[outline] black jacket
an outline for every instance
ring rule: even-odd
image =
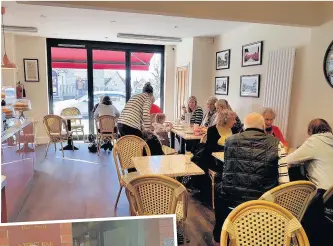
[[[257,129],[248,129],[244,132],[233,135],[227,139],[225,146],[225,154],[224,165],[221,178],[217,184],[217,195],[221,195],[223,199],[227,200],[235,206],[247,201],[257,199],[265,192],[273,188],[279,184],[278,181],[278,148],[279,140],[270,135],[264,133],[264,131]]]

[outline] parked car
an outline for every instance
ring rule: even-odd
[[[66,108],[71,107],[75,107],[79,109],[83,117],[84,118],[88,118],[88,95],[85,95],[77,99],[71,99],[62,101],[58,101],[54,102],[54,114],[60,115],[61,111]],[[110,97],[113,104],[119,111],[122,111],[126,103],[126,96],[124,92],[112,91],[98,91],[94,92],[94,105],[99,102],[101,96],[108,96]]]

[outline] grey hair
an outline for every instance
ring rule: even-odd
[[[215,96],[212,96],[208,98],[207,103],[208,104],[214,104],[215,107],[215,105],[218,100]]]
[[[232,111],[232,110],[227,100],[223,99],[219,99],[215,104],[215,106],[216,108],[221,107],[223,111],[224,110],[228,110]]]
[[[262,112],[262,116],[266,115],[264,114],[269,114],[273,115],[274,120],[276,118],[276,114],[274,110],[271,108],[264,108]]]
[[[219,126],[224,126],[231,120],[236,119],[237,116],[235,112],[232,111],[227,109],[228,110],[224,110],[221,112],[217,112],[216,125]]]
[[[265,122],[263,117],[262,114],[254,112],[247,115],[244,120],[244,127],[245,129],[250,128],[255,128],[259,129],[264,130],[264,128]]]

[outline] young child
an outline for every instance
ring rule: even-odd
[[[154,129],[154,134],[158,136],[159,139],[163,145],[169,146],[169,140],[168,131],[169,133],[173,125],[169,124],[165,124],[166,117],[165,114],[161,113],[157,113],[155,117],[155,122],[152,124]]]

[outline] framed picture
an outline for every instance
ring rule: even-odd
[[[224,50],[217,52],[216,53],[216,70],[229,69],[230,67],[230,56],[231,50],[229,49],[225,50]]]
[[[221,77],[215,77],[215,94],[218,95],[228,95],[229,85],[229,78],[228,76],[225,76]]]
[[[263,45],[263,41],[258,41],[260,42],[256,42],[248,44],[242,46],[242,67],[252,66],[261,65],[262,63]]]
[[[38,82],[40,81],[39,76],[39,70],[38,59],[23,59],[24,65],[24,77],[26,82]]]
[[[244,75],[240,77],[240,96],[243,97],[254,97],[259,98],[260,88],[260,75],[258,74],[256,75]]]

